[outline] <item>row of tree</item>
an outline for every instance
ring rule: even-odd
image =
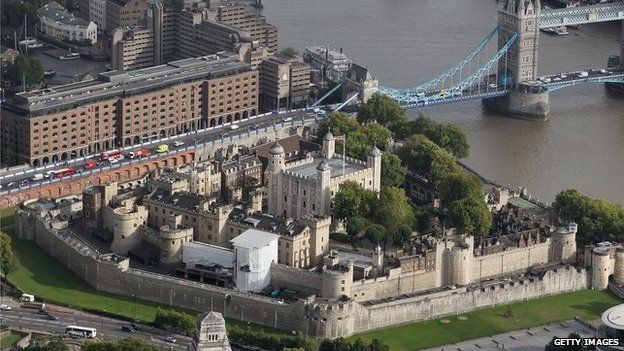
[[[250,346],[254,346],[269,351],[281,351],[285,349],[289,349],[307,351],[318,351],[318,343],[313,339],[302,336],[291,336],[275,334],[259,331],[249,331],[235,326],[229,328],[228,333],[229,340],[234,343]]]
[[[161,329],[175,332],[185,334],[192,334],[195,329],[195,318],[194,318],[188,314],[180,312],[173,310],[165,310],[159,308],[155,316],[154,320],[153,325]]]
[[[577,190],[572,189],[563,191],[556,196],[553,206],[553,209],[560,219],[567,221],[575,221],[578,225],[577,240],[587,243],[594,242],[609,241],[624,242],[624,206],[618,204],[614,204],[604,199],[593,199],[583,195]]]
[[[374,339],[368,344],[360,339],[359,338],[354,341],[347,340],[343,338],[336,338],[338,339],[330,340],[326,339],[321,342],[319,349],[319,351],[389,351],[390,347],[379,340],[378,339]]]

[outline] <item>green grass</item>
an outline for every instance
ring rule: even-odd
[[[153,321],[158,308],[172,308],[169,306],[136,299],[135,315],[133,311],[135,300],[132,298],[98,291],[40,248],[33,242],[13,237],[12,243],[16,258],[16,267],[8,276],[8,280],[22,290],[50,303],[56,303],[73,308],[101,311],[118,316],[129,318],[134,318],[144,323],[149,323]],[[271,328],[252,324],[250,327],[244,322],[226,319],[228,326],[239,326],[276,334],[284,333]],[[174,307],[175,310],[195,316],[200,312]],[[2,221],[3,230],[12,225],[9,221]],[[5,215],[12,220],[13,216],[5,210],[0,215]]]
[[[510,318],[505,317],[506,307],[503,306],[461,314],[469,319],[464,321],[458,320],[456,316],[441,318],[452,321],[448,324],[444,324],[437,320],[416,323],[359,334],[355,336],[367,340],[377,338],[388,344],[392,351],[404,351],[422,349],[506,332],[559,321],[568,320],[578,316],[586,320],[598,319],[604,311],[610,307],[622,303],[619,299],[610,293],[590,290],[579,291],[510,305],[514,316]]]
[[[15,333],[11,333],[11,334],[4,338],[0,339],[0,347],[5,347],[10,346],[14,344],[24,337],[24,335]]]

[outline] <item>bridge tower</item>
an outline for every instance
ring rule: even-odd
[[[500,83],[509,85],[509,95],[501,98],[488,99],[483,101],[488,105],[513,114],[541,119],[546,119],[549,111],[549,105],[548,92],[541,82],[536,81],[537,74],[539,39],[539,22],[541,10],[540,0],[502,0],[499,9],[499,22],[498,47],[502,48],[512,36],[518,33],[518,38],[507,54],[500,60],[498,68]]]

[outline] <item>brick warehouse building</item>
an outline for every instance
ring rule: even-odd
[[[246,118],[257,113],[258,91],[258,72],[251,69],[250,65],[239,61],[234,54],[220,53],[213,55],[171,62],[167,64],[130,72],[113,71],[100,74],[97,79],[35,91],[17,94],[14,98],[3,103],[0,122],[1,140],[5,161],[15,164],[27,163],[34,166],[96,153],[116,147],[134,145],[145,141]]]

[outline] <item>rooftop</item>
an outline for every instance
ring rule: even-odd
[[[283,219],[264,214],[257,213],[249,214],[245,211],[235,207],[230,214],[228,220],[246,225],[256,229],[277,234],[288,237],[298,235],[304,230],[306,226],[295,221],[289,223]]]
[[[620,330],[624,330],[624,303],[616,306],[612,307],[605,311],[602,315],[602,320],[605,325],[612,328]]]
[[[342,158],[334,157],[330,159],[325,159],[331,170],[331,177],[336,178],[346,174],[349,174],[364,170],[368,167],[362,164],[358,164],[348,160],[344,164],[344,174],[343,171],[343,162]],[[318,164],[322,161],[322,157],[319,155],[314,158],[314,162],[287,169],[288,171],[304,177],[311,177],[316,175]]]
[[[53,113],[98,101],[136,95],[151,91],[156,91],[185,82],[216,78],[239,73],[250,71],[251,67],[247,64],[239,61],[236,55],[228,53],[218,53],[211,55],[174,61],[165,64],[134,71],[124,71],[118,70],[101,73],[96,79],[84,81],[38,90],[16,94],[14,98],[5,102],[2,106],[25,116],[36,116],[47,113]]]
[[[267,246],[273,242],[278,240],[279,236],[268,232],[254,229],[249,229],[247,230],[230,241],[234,247],[240,247],[249,249],[260,248]]]
[[[75,26],[88,26],[90,22],[86,20],[76,17],[72,14],[66,9],[56,2],[52,1],[42,7],[37,11],[39,15],[47,18],[52,21],[62,23],[66,25]]]
[[[157,189],[149,198],[149,200],[160,203],[175,207],[192,212],[199,212],[203,208],[203,204],[210,199],[203,196],[184,191],[176,192],[171,195],[168,191],[161,189]]]

